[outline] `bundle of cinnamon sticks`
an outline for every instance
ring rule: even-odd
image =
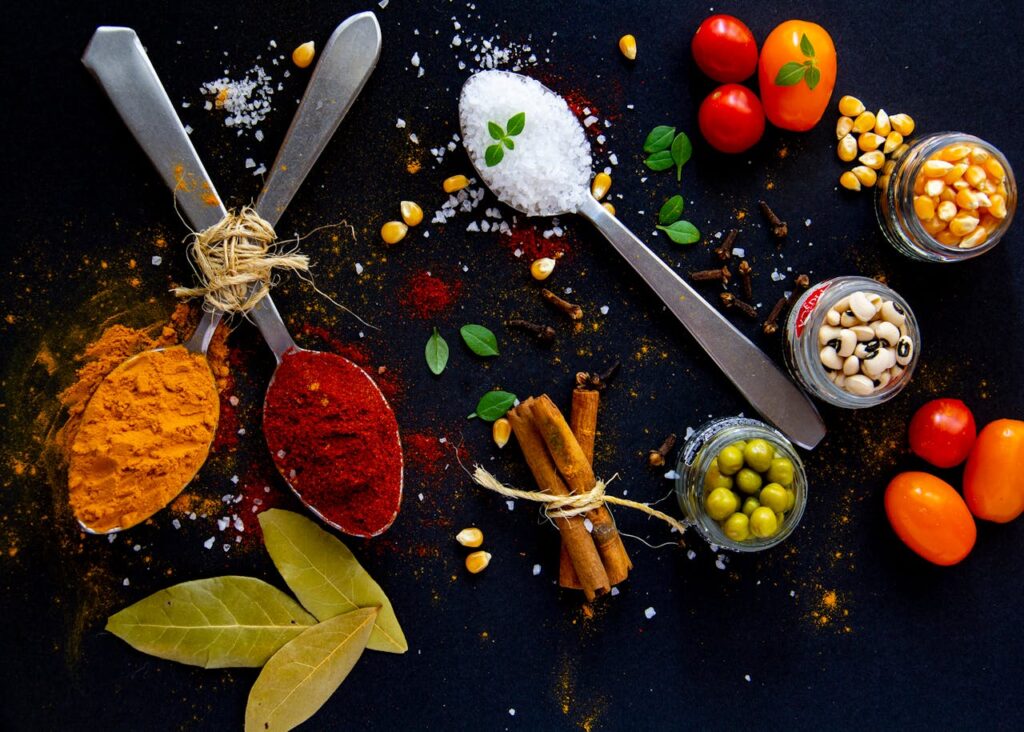
[[[547,395],[527,399],[508,413],[508,419],[540,491],[559,496],[585,493],[593,489],[597,482],[592,464],[600,394],[596,390],[576,389],[573,394],[572,427]],[[580,515],[553,518],[562,538],[559,582],[562,587],[582,589],[588,601],[592,601],[626,579],[632,565],[607,506],[601,505]]]

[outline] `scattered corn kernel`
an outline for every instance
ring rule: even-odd
[[[837,148],[838,158],[844,162],[849,162],[855,159],[857,155],[857,143],[855,138],[850,134],[846,134],[839,142]]]
[[[926,181],[924,187],[924,193],[929,196],[936,197],[941,195],[946,186],[943,180],[938,178],[933,178]]]
[[[848,190],[855,191],[861,191],[861,183],[853,172],[847,171],[840,176],[839,182],[842,187]]]
[[[465,565],[469,573],[476,574],[481,572],[489,565],[492,555],[485,551],[477,551],[466,556]]]
[[[635,60],[637,55],[636,39],[632,34],[627,34],[620,37],[618,44],[621,52],[628,60]]]
[[[292,56],[292,60],[295,65],[300,68],[307,68],[312,62],[315,55],[315,45],[313,41],[309,41],[300,45],[293,50]]]
[[[961,248],[972,248],[978,246],[984,242],[987,237],[989,232],[987,228],[984,226],[979,225],[969,234],[960,241],[958,245]]]
[[[990,204],[987,208],[989,214],[997,219],[1004,219],[1007,214],[1006,202],[1004,196],[997,194],[993,194],[991,197]]]
[[[508,419],[503,417],[494,421],[492,425],[492,438],[498,448],[503,448],[509,441],[511,434],[511,426]]]
[[[957,205],[952,201],[946,200],[948,201],[941,201],[936,210],[936,215],[941,221],[948,222],[952,220],[956,215],[958,211]],[[929,217],[921,217],[924,218],[931,218]]]
[[[943,177],[951,171],[953,167],[952,163],[946,161],[934,159],[929,159],[922,165],[921,172],[925,177],[932,178],[939,178]]]
[[[839,110],[842,115],[853,118],[861,114],[865,111],[865,106],[860,100],[850,95],[845,95],[839,101]]]
[[[903,137],[898,131],[892,131],[886,136],[883,148],[883,153],[887,155],[891,153],[903,144]]]
[[[896,162],[890,159],[885,162],[882,168],[883,174],[887,176],[891,174],[895,167]]]
[[[423,210],[417,203],[410,201],[402,201],[400,204],[400,209],[403,220],[408,226],[413,227],[422,222],[423,216]]]
[[[933,218],[936,212],[936,208],[934,200],[927,196],[916,196],[913,200],[914,211],[921,220],[925,220]]]
[[[838,121],[836,127],[836,133],[837,139],[841,139],[851,132],[853,125],[853,119],[847,116],[841,116]]]
[[[880,109],[876,114],[876,119],[874,129],[875,133],[885,138],[891,131],[891,121],[884,109]]]
[[[869,111],[865,111],[861,113],[854,119],[853,132],[860,134],[871,131],[874,127],[876,120],[875,114]]]
[[[883,153],[877,150],[865,153],[858,158],[860,162],[870,168],[877,170],[881,169],[885,162],[885,157]]]
[[[443,188],[446,193],[454,193],[468,186],[469,182],[468,178],[464,175],[459,174],[450,177],[444,180],[443,184]]]
[[[988,174],[997,180],[1001,181],[1005,176],[1005,170],[999,161],[991,157],[984,163],[984,167]]]
[[[382,226],[381,231],[381,237],[386,244],[392,245],[401,241],[406,235],[408,231],[408,227],[404,222],[396,221],[389,221]]]
[[[614,206],[609,202],[604,202],[600,205],[606,210],[613,216],[617,215],[616,214],[616,210]]]
[[[610,176],[606,173],[600,171],[594,178],[592,182],[591,191],[592,195],[595,199],[600,200],[607,194],[610,189],[612,181]]]
[[[860,135],[858,139],[858,146],[861,151],[866,152],[877,150],[884,142],[886,138],[872,132],[865,132]]]
[[[898,132],[904,137],[908,137],[913,131],[915,127],[915,122],[909,115],[902,113],[890,116],[889,121],[892,129]]]
[[[540,258],[532,262],[530,268],[531,274],[535,280],[542,281],[547,279],[552,273],[557,262],[552,258]]]
[[[484,538],[482,531],[474,526],[460,530],[455,538],[458,543],[463,546],[474,548],[481,546],[483,542]]]
[[[897,160],[903,156],[909,149],[909,145],[905,143],[894,150],[891,155],[892,159]]]
[[[877,173],[872,169],[866,166],[863,165],[854,167],[851,171],[863,187],[870,187],[874,186],[877,180]]]

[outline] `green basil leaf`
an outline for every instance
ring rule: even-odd
[[[470,419],[474,416],[488,422],[492,422],[504,416],[515,403],[517,399],[516,395],[505,391],[495,390],[487,393],[480,399],[476,408],[474,415],[470,415]]]
[[[499,355],[497,340],[493,332],[483,326],[475,324],[466,324],[460,330],[461,336],[466,344],[476,355],[485,357]]]
[[[682,214],[684,209],[684,201],[681,195],[675,195],[666,201],[661,208],[658,216],[660,225],[668,226],[678,221]]]
[[[681,170],[683,165],[689,160],[692,155],[692,144],[688,137],[684,132],[679,132],[674,139],[671,148],[671,153],[673,161],[677,169],[677,180],[681,180]]]
[[[488,122],[488,130],[491,137],[495,140],[500,141],[504,136],[505,138],[505,133],[501,126],[494,122]]]
[[[797,62],[786,62],[780,69],[774,82],[778,86],[793,86],[800,82],[804,77],[805,67],[801,64]]]
[[[804,77],[809,89],[813,90],[818,84],[820,82],[821,76],[820,70],[816,67],[809,67],[805,70]]]
[[[524,130],[526,117],[525,112],[521,112],[509,118],[507,125],[507,134],[510,136],[515,136],[520,134]]]
[[[651,155],[645,159],[644,164],[653,171],[662,171],[670,169],[674,164],[671,152],[668,150],[662,150]]]
[[[668,226],[657,226],[656,228],[665,232],[674,243],[681,244],[692,244],[700,240],[701,236],[698,230],[689,221],[678,221]]]
[[[510,150],[514,149],[514,141],[507,137],[502,139],[502,143]]]
[[[657,126],[648,134],[643,147],[644,151],[650,154],[666,150],[669,148],[675,135],[675,128],[671,126]]]
[[[436,375],[440,375],[444,370],[447,364],[449,357],[449,348],[445,340],[439,333],[438,329],[435,327],[432,336],[428,339],[425,350],[425,357],[430,371]]]
[[[485,162],[488,167],[492,167],[498,164],[502,161],[504,153],[503,146],[499,143],[487,147],[485,153]]]
[[[800,45],[801,52],[808,58],[813,58],[815,54],[814,48],[806,34],[802,34]]]

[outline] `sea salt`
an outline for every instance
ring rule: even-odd
[[[648,607],[644,612],[645,618],[652,619],[656,614],[656,610],[652,607]]]
[[[209,539],[205,541],[203,545],[206,549],[210,550],[215,542],[215,537],[210,537]]]
[[[162,263],[162,257],[157,255],[156,255],[152,257],[151,261],[153,266],[160,266]]]
[[[618,596],[620,593],[618,587],[612,587],[611,590],[610,594],[613,596]]]
[[[577,211],[588,195],[591,166],[590,150],[578,121],[563,99],[533,79],[499,71],[483,71],[472,76],[463,87],[459,107],[461,127],[465,135],[464,144],[483,180],[502,201],[530,215],[551,215]],[[488,130],[488,123],[494,120],[505,126],[508,119],[520,112],[526,112],[525,128],[515,137],[516,149],[506,150],[502,162],[489,168],[485,161],[486,148],[495,143]]]
[[[533,567],[532,572],[533,576],[539,576],[541,573],[541,565],[537,564],[536,563]]]

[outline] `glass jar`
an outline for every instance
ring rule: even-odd
[[[955,262],[975,257],[995,247],[1010,226],[1017,203],[1017,190],[1012,170],[1005,157],[997,148],[974,136],[956,132],[943,132],[922,137],[911,143],[904,154],[886,164],[892,169],[879,176],[875,201],[876,214],[883,233],[890,243],[903,254],[914,259],[933,262]],[[1001,164],[1005,172],[1006,202],[1007,214],[980,245],[972,248],[962,248],[942,244],[928,232],[914,210],[914,185],[924,163],[939,150],[958,143],[980,148]]]
[[[801,460],[792,445],[781,432],[762,422],[744,417],[729,417],[710,421],[698,429],[686,442],[679,455],[675,490],[679,504],[688,521],[707,542],[738,552],[757,552],[774,546],[785,540],[793,531],[802,517],[807,502],[807,477]],[[764,439],[775,448],[776,452],[790,460],[794,470],[792,488],[795,498],[794,506],[785,514],[780,527],[773,536],[766,538],[751,537],[744,541],[736,541],[726,536],[718,522],[707,514],[704,507],[704,480],[711,463],[723,448],[738,441],[748,441],[754,439]]]
[[[921,344],[919,326],[907,302],[891,289],[872,279],[853,276],[841,276],[824,281],[808,289],[794,304],[787,318],[784,349],[786,363],[794,377],[803,388],[816,397],[832,405],[853,409],[875,406],[891,399],[910,381],[919,357]],[[879,296],[883,301],[890,300],[901,309],[905,319],[900,335],[909,339],[912,346],[908,363],[902,366],[903,371],[867,395],[855,394],[834,383],[821,359],[822,345],[819,341],[819,328],[824,324],[827,313],[837,304],[857,291]]]

